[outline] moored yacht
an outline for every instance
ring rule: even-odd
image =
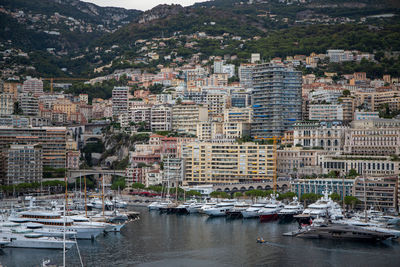
[[[244,211],[249,208],[249,204],[248,204],[244,202],[238,202],[234,204],[234,207],[226,212],[227,218],[233,219],[238,218],[242,218],[242,211]]]
[[[298,202],[298,201],[297,197],[294,197],[292,202],[291,202],[287,205],[286,205],[278,212],[278,216],[281,221],[291,221],[293,220],[293,216],[298,214],[302,213],[304,209],[302,204]]]
[[[258,211],[266,205],[266,203],[255,203],[245,210],[241,211],[243,218],[258,218],[259,216]]]
[[[281,202],[277,201],[274,199],[272,199],[271,203],[265,205],[263,209],[262,207],[258,212],[259,218],[261,222],[262,222],[279,219],[278,218],[278,213],[284,206]]]
[[[228,211],[234,207],[234,203],[230,201],[225,201],[217,204],[213,207],[207,208],[209,209],[204,209],[204,213],[208,215],[209,216],[225,216],[227,211]]]
[[[32,232],[31,230],[15,229],[14,230],[2,228],[0,235],[0,240],[9,240],[10,242],[4,245],[5,247],[18,248],[23,248],[46,249],[63,249],[65,243],[66,248],[69,249],[76,243],[74,241],[66,240],[54,237],[48,237],[41,234]]]
[[[61,214],[57,212],[30,211],[25,211],[23,212],[15,213],[11,215],[8,219],[12,222],[21,223],[27,223],[31,222],[38,223],[45,225],[47,228],[56,229],[63,232],[64,227],[64,223],[67,228],[72,230],[76,232],[76,239],[90,239],[94,238],[103,233],[106,227],[98,225],[83,223],[78,224],[74,222],[71,218],[65,217],[61,217]]]

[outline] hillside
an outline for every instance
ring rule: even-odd
[[[88,3],[77,0],[3,0],[1,2],[0,17],[1,25],[7,25],[0,30],[0,42],[6,42],[13,47],[24,48],[26,52],[28,50],[46,50],[46,48],[55,48],[56,51],[65,53],[75,49],[82,49],[95,39],[107,33],[111,33],[119,28],[135,19],[142,12],[137,10],[128,10],[120,8],[115,8],[101,7]]]
[[[259,52],[266,59],[274,57],[316,52],[321,53],[330,48],[356,49],[364,52],[383,51],[400,51],[400,25],[398,18],[400,11],[398,1],[388,0],[379,1],[367,0],[344,1],[340,0],[309,0],[304,2],[275,0],[266,1],[254,0],[252,5],[246,1],[232,0],[215,0],[184,7],[177,5],[160,5],[145,12],[115,8],[106,8],[75,0],[3,0],[0,9],[0,24],[6,26],[0,29],[0,39],[3,49],[15,48],[14,55],[24,52],[29,54],[24,58],[14,56],[0,57],[0,63],[5,67],[12,67],[12,71],[20,75],[49,76],[78,76],[82,77],[108,74],[118,68],[145,67],[153,72],[158,64],[168,65],[176,59],[189,60],[194,53],[201,59],[206,59],[210,56],[236,55],[238,63],[249,57],[250,53]],[[94,74],[93,69],[113,63],[111,67],[105,68],[102,73]],[[391,17],[379,17],[383,14],[395,14]]]

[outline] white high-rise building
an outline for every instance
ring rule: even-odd
[[[113,116],[116,117],[123,113],[127,113],[128,111],[128,99],[129,87],[115,87],[112,91],[112,106]]]
[[[43,94],[43,84],[42,80],[35,78],[31,79],[29,79],[24,82],[23,85],[23,92],[26,93],[30,93],[36,96],[44,95]]]

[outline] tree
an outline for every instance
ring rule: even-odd
[[[335,170],[331,171],[326,175],[330,178],[337,178],[339,175],[338,171],[333,171]]]
[[[291,200],[298,195],[295,194],[297,193],[291,192],[285,192],[287,193],[280,194],[277,199],[280,200],[288,199]]]
[[[301,196],[301,201],[304,201],[305,205],[308,203],[314,202],[318,200],[320,197],[321,196],[314,193],[306,193]]]
[[[113,190],[123,190],[126,186],[125,182],[125,178],[123,177],[119,177],[115,179],[114,180],[111,186],[112,191]]]
[[[346,97],[349,96],[351,95],[349,94],[351,94],[349,90],[345,89],[347,90],[343,90],[342,95]]]
[[[18,101],[14,103],[14,107],[13,114],[16,115],[23,115],[23,111],[20,106]]]
[[[141,183],[135,182],[137,183],[133,183],[131,187],[137,189],[144,189],[145,187],[145,185]]]
[[[337,193],[336,192],[332,193],[329,197],[334,201],[340,201],[341,200],[341,196]]]
[[[238,198],[243,197],[243,194],[240,192],[235,192],[233,195],[234,198]]]
[[[190,190],[186,192],[186,196],[191,197],[201,197],[201,193],[195,190]]]
[[[348,175],[350,177],[355,177],[359,175],[355,169],[350,169]]]
[[[162,191],[162,186],[157,186],[151,185],[153,186],[149,186],[147,189],[151,191],[153,191],[159,193]]]
[[[229,195],[225,192],[213,191],[215,192],[210,193],[210,197],[217,198],[229,198]]]
[[[353,196],[345,196],[344,201],[347,206],[351,206],[351,209],[355,209],[353,208],[358,204],[362,202],[357,198]]]

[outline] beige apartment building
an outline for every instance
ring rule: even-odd
[[[245,181],[268,180],[273,180],[275,165],[273,151],[273,145],[262,145],[250,142],[241,144],[237,143],[215,143],[207,142],[205,143],[188,143],[183,148],[183,157],[185,160],[185,182],[189,184],[229,183],[235,183]]]
[[[346,154],[377,155],[382,155],[386,156],[395,155],[399,155],[400,151],[400,120],[390,119],[384,119],[374,118],[376,119],[364,120],[356,120],[352,122],[351,127],[347,130],[345,135],[344,152]]]
[[[355,93],[356,99],[356,106],[360,106],[362,105],[366,108],[372,111],[378,111],[381,106],[385,104],[388,104],[391,109],[394,110],[399,110],[400,108],[400,92],[396,91],[388,91],[386,92],[359,92]]]
[[[399,180],[398,176],[387,176],[385,177],[370,177],[366,178],[360,177],[356,178],[354,184],[354,196],[360,200],[360,206],[363,210],[365,203],[368,210],[371,206],[372,207],[378,210],[385,211],[398,211],[398,192]]]
[[[203,121],[203,122],[208,120],[208,111],[207,106],[198,105],[193,102],[183,102],[183,103],[172,106],[172,129],[180,133],[184,133],[189,134],[196,135],[197,129],[197,124]]]
[[[386,176],[399,175],[399,161],[392,161],[392,158],[388,156],[376,156],[346,155],[319,155],[318,158],[318,163],[322,169],[323,174],[327,174],[332,171],[336,171],[341,175],[347,175],[351,169],[356,170],[358,174],[363,176],[378,177]]]

